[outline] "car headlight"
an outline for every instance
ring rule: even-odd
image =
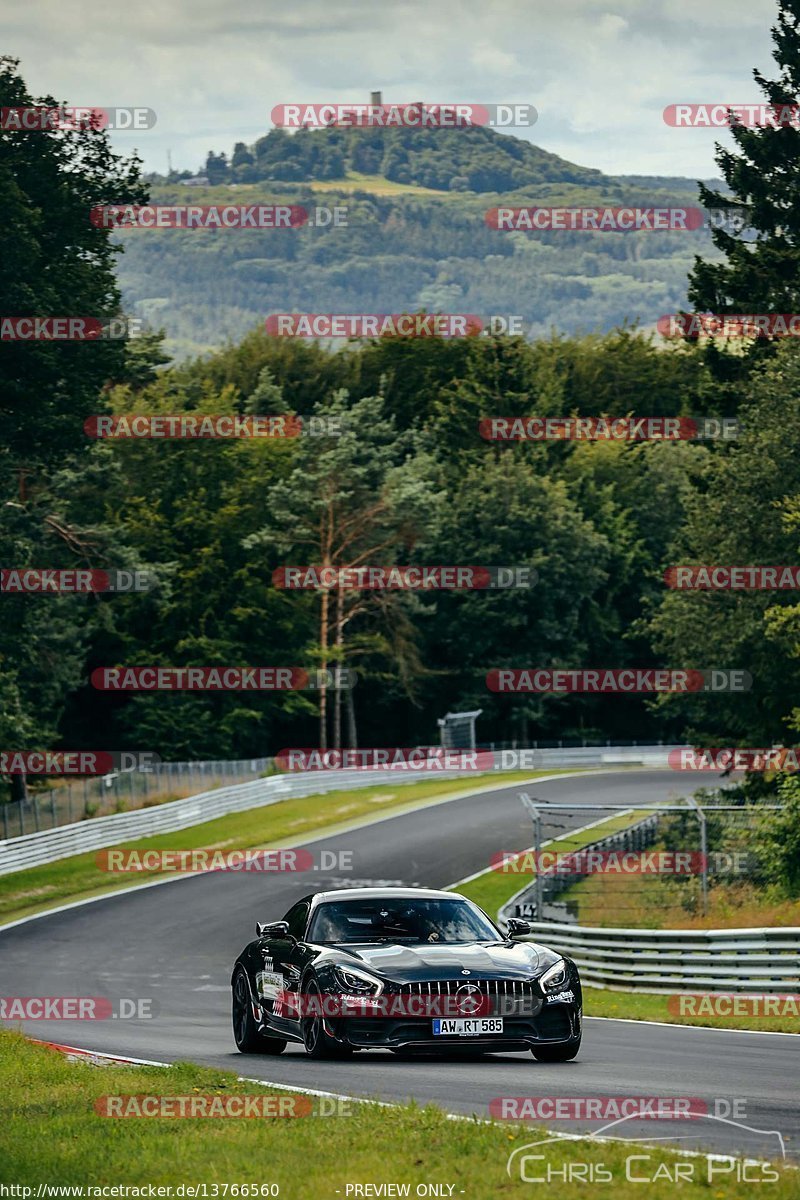
[[[554,991],[560,988],[565,984],[567,976],[567,965],[564,959],[559,959],[556,963],[545,971],[540,978],[540,982],[544,991]]]
[[[347,994],[362,996],[378,996],[382,993],[384,985],[380,979],[354,968],[345,968],[337,965],[334,969],[335,977],[342,988]]]

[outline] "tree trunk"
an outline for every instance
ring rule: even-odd
[[[14,774],[10,776],[11,790],[11,798],[12,802],[20,801],[24,802],[28,801],[27,778],[25,774]]]
[[[348,738],[349,746],[354,749],[358,748],[358,743],[354,702],[353,689],[350,685],[345,692],[348,723]]]
[[[327,667],[329,592],[323,587],[321,598],[320,644],[322,652],[319,712],[319,749],[327,749],[327,685],[325,674]]]
[[[335,641],[337,652],[335,663],[335,669],[337,676],[334,693],[334,713],[333,746],[336,750],[341,748],[341,727],[342,691],[340,675],[343,668],[343,663],[341,655],[344,639],[344,591],[340,586],[336,593],[336,608]]]

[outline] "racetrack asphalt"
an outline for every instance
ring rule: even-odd
[[[153,1019],[24,1022],[21,1027],[32,1037],[98,1051],[160,1061],[189,1060],[280,1084],[393,1101],[432,1102],[454,1113],[488,1118],[490,1101],[505,1096],[564,1097],[642,1096],[696,1098],[727,1121],[704,1118],[690,1122],[626,1121],[605,1135],[646,1140],[679,1138],[681,1147],[779,1157],[779,1132],[792,1159],[800,1152],[799,1041],[793,1036],[587,1018],[579,1058],[568,1064],[538,1064],[530,1054],[496,1054],[484,1058],[404,1059],[379,1051],[360,1052],[347,1061],[311,1061],[296,1044],[279,1057],[237,1054],[231,1035],[229,978],[235,956],[254,935],[254,920],[279,919],[301,895],[331,887],[401,884],[445,887],[488,866],[492,853],[531,845],[531,822],[519,800],[520,785],[434,804],[338,834],[305,842],[316,861],[322,851],[351,853],[350,865],[296,873],[215,872],[132,890],[0,929],[0,996],[100,996],[153,1001]],[[644,769],[560,776],[525,787],[543,802],[636,805],[668,802],[715,781],[706,774]],[[605,814],[583,811],[553,813],[542,822],[544,839],[589,823]],[[599,1130],[607,1121],[548,1121],[549,1128],[570,1133]]]

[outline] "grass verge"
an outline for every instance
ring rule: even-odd
[[[707,914],[703,915],[701,909],[701,882],[699,876],[679,877],[619,875],[581,879],[559,897],[576,905],[578,923],[593,926],[612,926],[649,929],[678,928],[686,930],[800,926],[800,899],[778,898],[767,889],[749,880],[736,880],[728,884],[714,878],[709,889]],[[669,846],[662,843],[649,848],[655,850],[669,850]]]
[[[800,1033],[800,1017],[793,1002],[784,1006],[784,1011],[775,1015],[751,1015],[747,1012],[731,1012],[723,1016],[710,1015],[697,1010],[703,1007],[702,1001],[695,1001],[694,1011],[672,1012],[668,995],[604,989],[584,985],[584,1011],[586,1016],[619,1018],[675,1024],[769,1032]],[[508,900],[525,885],[525,874],[490,869],[457,888],[458,892],[471,898],[493,917]],[[579,849],[597,839],[633,823],[648,813],[639,811],[612,817],[593,828],[561,836],[549,843],[561,852]],[[590,924],[608,924],[630,925],[630,921],[620,914],[617,922],[602,906],[596,890],[593,894],[593,920],[582,912],[581,923]],[[630,877],[610,876],[604,878],[604,885],[625,884]],[[578,884],[559,898],[571,897],[582,885]],[[691,999],[686,999],[683,1003],[691,1009]],[[713,927],[712,921],[704,927]]]
[[[679,998],[688,1011],[682,1014],[674,998],[667,995],[596,988],[583,984],[584,1012],[587,1017],[609,1017],[685,1025],[767,1032],[800,1033],[800,997],[789,997],[786,1003],[779,997],[768,997],[780,1011],[774,1016],[751,1016],[745,1011],[716,1016],[702,1012],[703,1003],[710,1004],[700,993],[683,995]],[[742,995],[731,1002],[739,1001],[743,1009],[748,1008],[748,998]],[[677,1007],[674,1012],[669,1004],[670,1000]]]
[[[560,771],[510,773],[502,777],[482,775],[471,780],[444,780],[394,784],[388,776],[386,785],[296,798],[226,816],[176,832],[120,843],[123,847],[144,850],[185,850],[205,848],[229,851],[259,847],[269,848],[298,843],[307,835],[329,831],[394,809],[413,808],[449,795],[458,795],[489,786],[507,786],[544,775],[575,774],[573,768]],[[95,851],[0,877],[0,923],[44,911],[59,904],[136,886],[168,874],[152,872],[110,875],[97,865]]]
[[[533,879],[536,871],[531,871],[523,853],[515,859],[510,858],[503,870],[491,868],[463,885],[457,885],[457,890],[481,906],[492,918],[496,917],[500,908],[525,886],[529,879]],[[564,853],[579,849],[597,840],[627,827],[649,815],[647,811],[633,811],[614,815],[601,822],[593,823],[592,828],[580,830],[562,835],[543,844]]]
[[[281,1200],[345,1200],[355,1184],[407,1184],[413,1197],[419,1185],[445,1185],[444,1193],[476,1200],[531,1196],[531,1184],[505,1174],[509,1153],[546,1135],[518,1125],[451,1120],[434,1106],[350,1104],[342,1115],[275,1118],[114,1119],[98,1115],[94,1106],[102,1096],[186,1096],[276,1095],[286,1097],[286,1093],[239,1081],[233,1073],[180,1063],[171,1068],[96,1066],[68,1061],[57,1051],[29,1043],[19,1034],[0,1030],[0,1086],[4,1100],[4,1117],[0,1130],[0,1182],[37,1189],[38,1185],[87,1186],[119,1185],[136,1187],[159,1186],[201,1188],[185,1195],[203,1196],[202,1185],[249,1185],[226,1193],[230,1195],[260,1196],[262,1185],[277,1184]],[[676,1164],[693,1163],[696,1179],[683,1183],[679,1193],[688,1200],[709,1197],[709,1169],[723,1182],[725,1200],[741,1200],[752,1195],[752,1183],[735,1183],[731,1174],[702,1158],[682,1159],[661,1148],[645,1151],[641,1145],[600,1144],[586,1141],[552,1142],[532,1152],[544,1154],[553,1171],[563,1170],[565,1163],[601,1164],[614,1175],[614,1197],[640,1197],[642,1184],[626,1181],[626,1157],[637,1154],[636,1174],[654,1177],[647,1194],[657,1200],[673,1195]],[[796,1195],[797,1175],[776,1167],[777,1177],[769,1196],[782,1200]],[[574,1194],[563,1184],[553,1195]],[[540,1174],[546,1164],[534,1164]]]

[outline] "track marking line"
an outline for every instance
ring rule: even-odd
[[[134,1065],[143,1065],[167,1068],[173,1064],[152,1060],[137,1058],[74,1047],[46,1040],[32,1038],[25,1034],[27,1041],[57,1050],[68,1055],[84,1056],[90,1059],[99,1058],[111,1061]]]
[[[558,841],[571,837],[588,829],[594,828],[611,820],[616,816],[630,815],[637,809],[633,807],[627,810],[615,811],[590,823],[569,831],[554,838],[545,840],[541,844],[542,849]],[[490,867],[483,869],[446,886],[445,890],[453,890],[462,885],[493,872],[494,868]],[[517,853],[518,858],[535,851],[535,847],[530,847]],[[526,890],[529,885],[525,885],[520,891]],[[507,903],[514,899],[513,895]]]
[[[688,1150],[663,1144],[656,1147],[640,1140],[608,1137],[597,1137],[590,1134],[574,1134],[548,1130],[550,1138],[575,1141],[587,1140],[601,1144],[622,1142],[626,1144],[661,1149],[680,1156],[703,1158],[709,1161],[751,1161],[759,1162],[764,1160],[741,1159],[734,1155]],[[385,1101],[344,1093],[339,1093],[245,1076],[237,1076],[237,1081],[248,1082],[278,1090],[389,1108],[403,1107],[402,1103]],[[171,1069],[173,1064],[86,1050],[28,1038],[27,1040],[66,1052],[90,1057],[124,1062],[136,1065],[147,1065]],[[445,1111],[444,1115],[447,1120],[468,1122],[474,1124],[494,1125],[500,1128],[506,1127],[493,1119]],[[784,1169],[800,1170],[795,1164],[785,1163]],[[535,1126],[524,1126],[524,1128],[538,1128]]]
[[[518,786],[523,788],[528,783],[542,783],[555,781],[559,779],[572,779],[588,774],[617,774],[616,770],[598,771],[591,768],[584,768],[573,772],[502,784],[457,793],[428,802],[422,801],[416,805],[412,804],[403,809],[374,816],[362,822],[335,825],[311,839],[299,842],[286,839],[277,839],[273,848],[289,849],[310,846],[344,834],[416,813],[448,803],[498,791],[504,791]],[[0,925],[0,934],[29,922],[65,912],[88,904],[97,903],[158,886],[177,883],[199,878],[215,872],[179,873],[149,882],[105,892],[100,895],[84,898],[38,912]]]
[[[714,1032],[739,1033],[762,1036],[773,1036],[793,1038],[798,1038],[798,1034],[781,1031],[770,1031],[747,1029],[735,1029],[735,1028],[653,1021],[644,1019],[628,1018],[615,1018],[600,1016],[584,1016],[583,1021],[612,1021],[620,1023],[631,1023],[637,1025],[649,1025],[657,1028],[694,1029]]]
[[[639,1025],[648,1025],[658,1028],[693,1029],[711,1030],[719,1032],[798,1038],[798,1034],[781,1031],[769,1031],[700,1025],[663,1022],[632,1018],[616,1018],[584,1015],[583,1020],[611,1021]],[[542,849],[562,839],[569,837],[600,825],[612,818],[605,817],[541,843]],[[453,890],[464,884],[490,872],[490,867],[446,886],[445,890]],[[520,851],[521,855],[533,851],[533,846],[526,851]],[[629,812],[637,811],[634,806]],[[556,778],[565,778],[563,775]],[[592,986],[587,984],[587,989]]]

